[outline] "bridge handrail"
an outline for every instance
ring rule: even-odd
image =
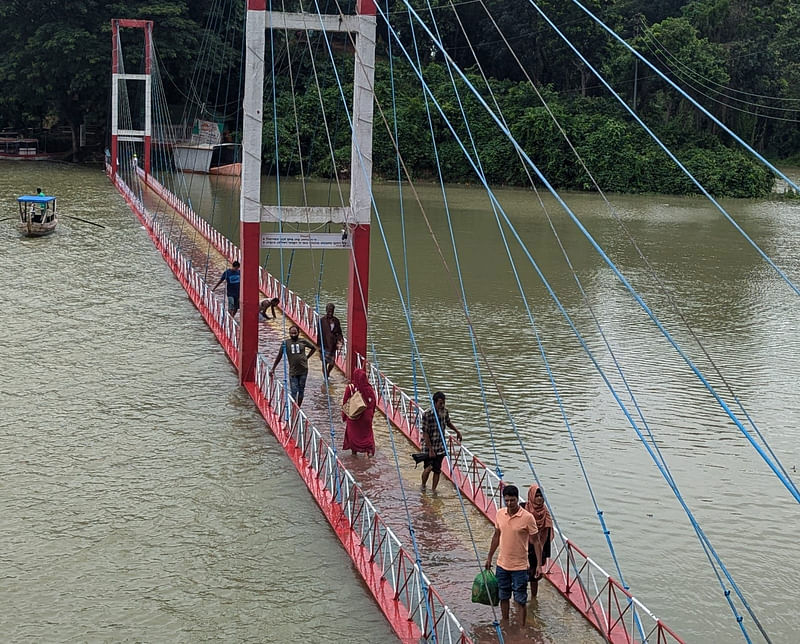
[[[270,375],[268,361],[258,352],[256,370],[256,388],[283,423],[273,429],[285,448],[290,441],[299,449],[314,475],[341,510],[348,525],[368,554],[368,561],[379,569],[381,578],[387,582],[393,593],[393,598],[405,607],[409,620],[415,623],[425,639],[448,644],[471,644],[470,640],[458,620],[395,534],[379,515],[376,508],[357,483],[353,475],[341,462],[327,440],[308,418],[285,389],[282,381]],[[207,320],[227,341],[226,351],[234,361],[238,359],[239,325],[227,312],[220,298],[216,297],[202,276],[195,270],[190,261],[162,230],[151,213],[121,178],[117,177],[115,183],[129,203],[147,223],[156,242],[195,304],[203,306],[209,313]]]
[[[573,543],[559,535],[560,539],[559,551],[551,558],[551,564],[544,570],[548,574],[564,575],[567,594],[574,591],[576,585],[582,601],[588,601],[586,610],[601,615],[602,633],[607,636],[622,635],[625,642],[649,642],[654,635],[657,643],[682,643],[681,639],[639,600],[633,596],[615,579]],[[562,566],[561,570],[555,570],[552,561],[557,558]],[[651,622],[651,626],[647,628],[641,620],[646,616]]]
[[[376,564],[394,592],[394,597],[406,607],[410,618],[417,624],[425,638],[440,642],[470,642],[462,626],[392,530],[381,518],[375,506],[364,493],[351,473],[341,462],[325,436],[313,425],[285,388],[281,379],[270,376],[269,363],[259,352],[257,359],[256,385],[267,402],[283,420],[283,441],[292,441],[300,451],[326,490],[341,508],[349,525],[369,553],[369,561]]]
[[[182,216],[196,229],[230,262],[240,259],[239,248],[215,229],[189,206],[151,175],[146,175],[142,169],[137,167],[138,176],[172,208]],[[295,292],[288,288],[262,267],[260,267],[260,290],[269,297],[278,297],[281,302],[281,308],[313,341],[317,341],[317,332],[319,320],[319,313]],[[347,352],[346,338],[337,353],[337,362],[342,364]]]
[[[683,642],[669,628],[615,579],[590,558],[562,533],[553,527],[555,550],[545,571],[546,576],[575,606],[585,605],[581,610],[590,620],[594,619],[596,628],[606,635],[615,635],[625,642],[646,642],[651,635],[657,634],[657,642]],[[445,430],[450,461],[442,471],[458,484],[465,496],[493,523],[501,502],[503,483],[499,476],[450,432]],[[390,419],[418,448],[421,444],[421,406],[374,365],[359,354],[356,365],[366,370],[379,398],[379,405]],[[654,622],[652,628],[638,628],[643,616]],[[630,625],[625,620],[626,616],[630,618]],[[576,565],[576,561],[582,561],[583,565]],[[597,590],[593,595],[590,589]]]
[[[166,253],[173,269],[177,269],[177,274],[183,286],[186,287],[195,305],[201,301],[211,314],[211,318],[225,338],[228,345],[224,347],[230,358],[237,364],[240,336],[237,322],[229,315],[222,299],[215,296],[203,277],[162,229],[156,220],[157,214],[149,210],[118,174],[115,178],[115,184],[128,202],[148,224],[156,242]],[[106,165],[107,173],[111,167]]]
[[[141,167],[137,167],[136,171],[139,177],[143,181],[166,203],[183,217],[194,227],[230,262],[241,259],[238,247],[215,229],[169,189],[164,186],[152,175],[146,175]]]
[[[544,574],[568,600],[581,611],[598,630],[616,642],[647,642],[655,634],[657,644],[684,644],[682,640],[645,606],[562,533],[554,528],[553,545],[555,549]],[[450,461],[443,464],[443,472],[457,484],[467,498],[493,523],[502,498],[503,480],[451,433],[445,432]],[[389,419],[419,448],[421,441],[421,408],[407,393],[360,354],[357,358],[357,365],[366,370],[379,398],[379,406]],[[280,297],[282,309],[312,340],[316,340],[319,317],[317,311],[262,267],[260,273],[260,289],[269,297]],[[138,169],[140,176],[206,237],[217,249],[231,261],[239,256],[238,248],[221,235],[171,192],[151,177],[145,177],[142,170]],[[345,343],[337,353],[336,361],[340,368],[344,368],[347,348]],[[644,627],[640,621],[645,617],[653,622],[652,628]]]

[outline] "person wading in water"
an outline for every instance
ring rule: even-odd
[[[454,431],[459,442],[462,440],[462,435],[450,419],[449,412],[445,406],[445,396],[441,391],[434,393],[433,398],[434,407],[424,413],[422,417],[423,447],[423,452],[427,452],[422,473],[422,487],[425,488],[430,474],[433,472],[433,480],[431,490],[435,491],[439,482],[442,464],[446,454],[442,438],[446,427]]]
[[[274,377],[275,369],[285,354],[289,365],[289,381],[291,394],[297,403],[298,407],[302,405],[308,371],[307,359],[316,352],[315,346],[307,340],[299,338],[299,329],[295,324],[289,327],[289,338],[282,343],[269,374]]]
[[[499,545],[500,551],[496,569],[502,618],[507,621],[509,617],[510,599],[513,593],[514,601],[519,607],[522,626],[526,623],[527,588],[528,582],[529,548],[535,548],[537,561],[541,561],[537,536],[538,529],[533,515],[520,506],[518,487],[509,484],[503,490],[504,507],[497,511],[494,533],[485,565],[485,569],[491,569],[493,556]]]

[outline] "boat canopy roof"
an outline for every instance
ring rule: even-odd
[[[17,202],[36,203],[48,203],[56,200],[56,196],[48,196],[28,195],[24,195],[17,198]]]

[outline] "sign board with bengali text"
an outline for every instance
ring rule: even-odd
[[[343,238],[343,233],[298,233],[284,232],[280,233],[261,233],[260,248],[311,249],[350,249],[351,245],[349,237]]]

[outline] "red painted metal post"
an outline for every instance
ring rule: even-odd
[[[346,377],[351,378],[353,370],[357,368],[357,357],[359,353],[367,358],[367,317],[370,247],[370,225],[362,224],[350,227],[352,248],[349,265],[347,318],[347,342],[348,350],[346,368]]]
[[[360,15],[368,15],[372,16],[376,15],[376,6],[373,0],[357,0],[357,13]]]
[[[241,274],[240,315],[241,340],[240,345],[240,384],[255,382],[255,370],[258,347],[259,268],[259,262],[260,222],[240,221]]]
[[[242,145],[243,161],[240,206],[240,259],[241,263],[240,306],[240,331],[239,378],[242,385],[255,382],[256,366],[258,347],[259,263],[261,209],[260,188],[263,92],[266,4],[266,0],[247,0],[246,40],[248,44],[246,56],[246,80],[243,100],[244,120]]]
[[[145,20],[131,19],[117,19],[119,26],[125,28],[145,28],[148,23],[152,24],[152,21]]]
[[[118,73],[118,51],[117,47],[118,35],[118,20],[113,19],[111,20],[112,34],[112,73]]]
[[[569,550],[571,544],[567,543],[565,545],[566,552],[567,551],[565,575],[565,587],[564,594],[568,596],[571,592],[570,571],[570,566],[572,558],[571,554]]]

